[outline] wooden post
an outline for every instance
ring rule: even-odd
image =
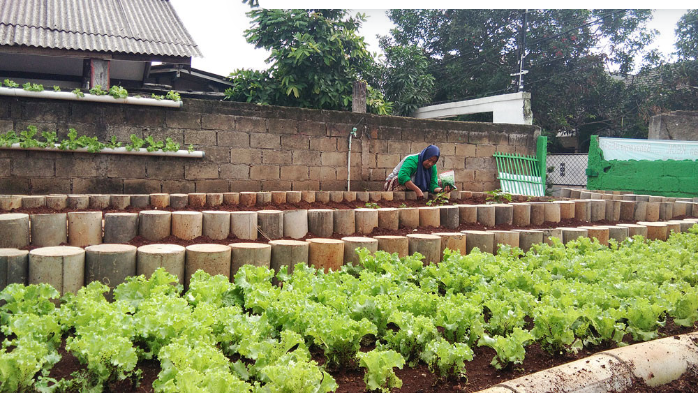
[[[367,86],[366,82],[362,81],[355,81],[353,84],[352,110],[352,112],[357,113],[366,113],[366,106]]]
[[[110,61],[106,60],[98,59],[90,59],[90,74],[89,78],[90,82],[90,88],[100,85],[102,89],[106,91],[110,88]]]

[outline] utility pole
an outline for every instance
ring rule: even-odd
[[[524,83],[523,76],[528,73],[528,70],[524,70],[524,60],[526,56],[526,42],[527,14],[527,10],[523,10],[522,23],[520,33],[520,44],[518,52],[519,56],[518,62],[519,66],[518,72],[509,75],[512,76],[518,76],[518,91],[523,93],[524,89]]]

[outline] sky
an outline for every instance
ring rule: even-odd
[[[250,27],[249,19],[245,14],[251,8],[239,0],[170,0],[183,23],[203,53],[204,57],[192,59],[192,67],[225,76],[239,68],[262,70],[269,66],[264,62],[270,53],[262,49],[255,49],[253,45],[246,42],[243,31]],[[353,15],[358,12],[367,14],[368,18],[358,33],[365,37],[369,51],[381,53],[376,35],[389,35],[390,29],[394,26],[386,14],[386,8],[417,8],[409,4],[425,4],[406,1],[391,0],[385,1],[354,0],[350,3],[337,2],[337,7],[356,7],[350,11]],[[686,10],[682,9],[663,9],[654,11],[653,19],[647,26],[652,29],[656,29],[660,32],[651,48],[658,48],[667,58],[675,49],[673,45],[675,40],[674,31],[676,23]],[[270,8],[327,8],[327,0],[259,0],[262,6]],[[427,3],[432,8],[462,8],[463,3],[455,0],[434,0]],[[544,8],[559,8],[559,1],[546,5],[544,1],[522,3],[527,7]],[[500,0],[487,3],[499,8],[516,8],[522,5],[507,4]],[[615,5],[619,8],[629,8],[631,4],[592,4],[588,6],[602,8]],[[681,3],[670,0],[661,3],[667,7],[679,7]],[[648,7],[657,3],[645,4],[636,1],[632,3],[632,7]],[[376,9],[375,5],[380,5],[383,9]]]

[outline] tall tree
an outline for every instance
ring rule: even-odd
[[[677,39],[675,45],[677,49],[676,53],[680,60],[698,60],[698,9],[692,9],[683,15],[678,22],[675,31]]]
[[[363,38],[356,33],[365,18],[361,13],[351,18],[345,10],[299,10],[253,9],[246,14],[252,19],[252,27],[246,31],[246,39],[257,47],[269,50],[271,54],[267,61],[271,67],[265,71],[238,70],[230,75],[235,86],[226,92],[227,99],[277,105],[339,110],[351,108],[352,84],[373,68],[373,57],[368,51]],[[377,113],[388,113],[390,109],[377,90],[369,88],[369,109]]]

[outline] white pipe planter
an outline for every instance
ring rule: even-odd
[[[175,152],[171,151],[163,152],[162,150],[158,150],[150,152],[145,148],[129,151],[125,147],[113,148],[105,148],[95,153],[88,152],[87,148],[79,148],[72,150],[62,150],[58,148],[59,144],[55,144],[56,148],[22,148],[19,143],[15,143],[10,146],[0,146],[0,149],[19,150],[25,150],[53,152],[75,153],[104,154],[138,155],[140,155],[174,157],[189,158],[202,158],[206,155],[204,151],[197,151],[179,150]]]
[[[59,92],[46,90],[42,91],[28,91],[21,88],[16,88],[0,87],[0,95],[7,96],[35,98],[52,99],[76,101],[96,102],[103,103],[136,105],[181,108],[183,104],[183,101],[161,100],[150,98],[129,97],[125,98],[114,98],[109,95],[96,95],[85,93],[83,97],[79,97],[75,94],[71,92]]]

